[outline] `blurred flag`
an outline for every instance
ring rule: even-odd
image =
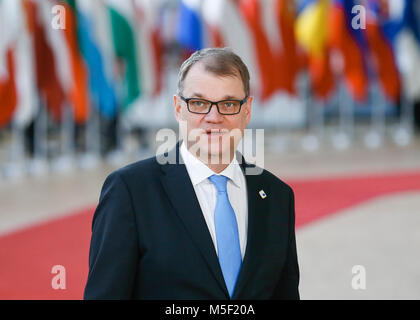
[[[11,121],[17,102],[17,92],[15,82],[14,52],[14,49],[10,48],[7,48],[4,59],[5,65],[1,66],[0,67],[3,70],[0,75],[0,127],[7,125]]]
[[[257,0],[240,0],[239,5],[240,10],[247,24],[254,43],[253,48],[255,51],[256,63],[259,68],[261,87],[260,97],[263,101],[271,97],[271,96],[276,90],[276,73],[277,71],[274,64],[274,59],[273,52],[271,47],[263,24],[266,19],[264,16],[264,10],[263,5],[265,4],[272,5],[268,3],[263,3]]]
[[[15,48],[14,37],[16,37],[15,26],[13,20],[10,20],[12,16],[11,12],[13,4],[9,1],[1,1],[0,4],[0,77],[0,128],[6,125],[10,122],[16,107],[17,101],[17,93],[15,81]]]
[[[26,13],[29,28],[33,42],[35,59],[36,79],[37,86],[40,96],[47,107],[52,117],[56,121],[61,121],[62,107],[66,97],[61,80],[66,77],[62,76],[60,80],[58,73],[57,65],[64,67],[66,63],[59,64],[57,61],[50,43],[47,32],[52,29],[50,24],[51,20],[51,7],[45,6],[45,2],[41,2],[30,0],[23,0],[25,15]]]
[[[108,0],[107,4],[109,8],[110,17],[114,52],[118,62],[120,72],[123,78],[122,99],[122,112],[126,111],[141,94],[141,87],[140,80],[138,76],[138,51],[136,42],[135,17],[135,13],[132,1]]]
[[[104,58],[108,49],[108,55],[111,48],[111,42],[102,49],[100,44],[101,40],[100,33],[104,31],[110,30],[109,20],[104,12],[107,8],[99,1],[77,1],[78,40],[80,49],[87,66],[88,72],[90,93],[95,104],[103,116],[109,119],[115,117],[117,109],[117,104],[115,90],[113,86],[111,71],[106,69],[105,63],[113,64],[113,60]],[[110,38],[110,33],[106,33],[106,37]],[[101,28],[105,29],[101,32]]]
[[[164,46],[161,34],[161,29],[160,8],[162,4],[161,0],[150,1],[146,0],[136,0],[135,4],[137,27],[138,41],[140,45],[140,67],[143,86],[145,93],[149,96],[156,96],[162,91],[163,69],[163,54]]]
[[[406,0],[405,2],[404,17],[404,27],[406,27],[413,32],[413,34],[419,43],[420,43],[420,1],[416,0]]]
[[[70,67],[70,83],[67,94],[68,94],[68,99],[73,109],[73,116],[75,123],[80,124],[86,123],[90,112],[90,98],[88,93],[87,72],[79,47],[77,31],[78,31],[77,22],[77,17],[75,1],[67,0],[65,1],[57,2],[53,2],[50,4],[61,4],[65,9],[65,28],[61,30],[52,30],[52,32],[62,32],[64,36],[65,46],[63,49],[68,51],[69,62],[60,60],[63,56],[58,56],[57,59],[61,65],[63,63],[68,63]]]
[[[14,9],[13,20],[17,28],[16,43],[16,60],[15,58],[16,74],[17,104],[13,119],[14,124],[21,128],[27,127],[34,118],[39,108],[36,89],[35,67],[33,47],[32,45],[30,33],[28,29],[28,24],[21,0],[3,0],[3,2],[8,1],[14,5]]]
[[[223,19],[223,15],[227,13],[227,17],[229,14],[226,9],[233,6],[230,0],[227,1],[223,0],[203,0],[202,7],[202,14],[205,25],[205,27],[208,32],[208,47],[217,47],[222,48],[227,46],[225,37],[223,34],[223,25],[221,22]]]
[[[389,3],[389,10],[390,20],[385,23],[384,27],[384,31],[388,38],[392,40],[397,60],[397,65],[400,72],[403,83],[404,92],[407,97],[412,100],[420,99],[420,82],[418,79],[420,72],[420,1],[416,0],[396,1],[394,0]]]
[[[298,9],[298,15],[295,26],[296,37],[298,42],[308,55],[309,71],[312,87],[315,94],[320,98],[326,98],[331,92],[334,86],[334,81],[332,71],[330,67],[330,51],[327,44],[328,11],[330,5],[329,0],[304,0]]]
[[[204,48],[204,39],[203,35],[204,31],[204,27],[201,15],[201,7],[202,1],[198,0],[180,0],[179,2],[178,21],[176,35],[178,43],[184,48],[191,52]]]
[[[406,30],[411,32],[416,40],[420,42],[420,1],[416,0],[407,0],[403,1],[397,0],[390,0],[386,3],[381,3],[379,6],[379,10],[386,14],[387,19],[383,20],[383,25],[382,27],[388,39],[390,39],[394,42],[396,38],[402,31]],[[375,7],[375,4],[378,8],[378,4],[372,3],[371,6]]]
[[[369,46],[373,60],[373,64],[380,83],[386,96],[394,102],[398,102],[400,98],[400,78],[392,45],[392,39],[388,38],[384,30],[385,21],[389,20],[389,12],[388,3],[380,0],[368,0],[368,11],[366,24],[366,33]]]
[[[334,0],[329,13],[328,40],[332,48],[336,49],[341,55],[343,63],[343,70],[339,70],[343,75],[350,92],[354,99],[359,101],[363,101],[367,98],[368,86],[368,73],[365,59],[367,55],[366,48],[366,41],[362,26],[358,29],[352,26],[352,19],[358,18],[352,12],[352,8],[358,3],[353,0]]]
[[[0,87],[0,124],[4,125],[11,121],[17,126],[21,128],[26,127],[33,118],[37,110],[37,106],[32,49],[25,15],[23,13],[22,2],[14,0],[2,0],[0,3]]]
[[[299,52],[298,53],[294,27],[296,18],[296,5],[294,1],[282,0],[274,0],[274,8],[269,8],[274,16],[277,23],[276,27],[279,31],[280,35],[280,41],[274,53],[277,67],[276,70],[276,75],[278,87],[291,94],[296,94],[296,90],[295,83],[297,75],[303,66],[303,57]]]
[[[242,59],[247,66],[251,75],[250,85],[254,95],[260,96],[261,88],[260,74],[255,53],[253,40],[246,22],[239,10],[236,0],[204,0],[203,7],[203,17],[210,30],[211,40],[210,46],[230,47],[236,54],[240,55]]]

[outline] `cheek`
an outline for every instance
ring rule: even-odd
[[[243,131],[247,125],[247,120],[245,115],[244,114],[240,114],[236,119],[232,119],[232,121],[228,123],[230,131],[231,130],[235,129],[239,129],[241,131]]]
[[[185,131],[183,131],[189,133],[193,130],[200,127],[202,117],[194,115],[188,112],[188,110],[185,112],[181,112],[180,121],[180,126],[182,126]]]

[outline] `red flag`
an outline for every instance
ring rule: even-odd
[[[242,59],[247,66],[251,76],[250,82],[251,94],[260,96],[262,84],[260,71],[254,43],[252,33],[239,9],[239,0],[204,0],[202,7],[203,18],[209,31],[209,45],[219,47],[228,47],[241,56]]]
[[[154,64],[155,78],[155,82],[153,90],[153,95],[157,95],[161,92],[163,84],[162,82],[163,72],[163,54],[164,50],[163,45],[163,41],[161,37],[160,30],[157,26],[151,31],[151,43],[153,54]]]
[[[334,87],[334,76],[330,66],[330,52],[328,48],[326,48],[322,56],[316,56],[312,55],[308,57],[309,72],[314,93],[320,98],[325,99],[328,97]]]
[[[139,29],[138,34],[139,38],[140,56],[140,61],[141,65],[140,70],[145,92],[152,96],[156,96],[160,94],[163,86],[163,62],[164,46],[161,34],[161,22],[159,18],[159,10],[158,3],[140,1],[142,2],[134,2],[134,8],[136,15],[136,22]]]
[[[277,86],[291,94],[296,94],[295,82],[297,74],[303,66],[303,54],[298,53],[295,34],[295,18],[296,20],[295,4],[293,1],[283,0],[277,0],[275,4],[275,13],[276,19],[281,36],[281,51],[275,53]]]
[[[274,61],[273,54],[268,40],[263,28],[261,18],[261,9],[258,0],[241,0],[239,3],[239,8],[248,25],[254,41],[254,47],[256,52],[257,62],[260,71],[261,81],[261,99],[264,100],[269,98],[276,90],[276,71],[274,67]]]
[[[386,3],[382,1],[377,2],[377,12],[371,7],[367,16],[366,29],[366,33],[369,46],[372,55],[374,67],[384,91],[388,98],[395,102],[399,101],[401,88],[400,77],[397,67],[394,53],[389,40],[385,37],[379,17],[380,15],[385,21],[387,13]]]
[[[361,30],[355,30],[351,25],[351,6],[352,2],[348,2],[340,0],[336,0],[330,8],[329,17],[328,40],[331,47],[337,49],[342,55],[344,63],[344,70],[342,70],[344,77],[352,95],[357,100],[362,101],[366,99],[367,95],[368,81],[367,70],[364,58],[362,32]]]
[[[327,21],[329,6],[329,0],[313,0],[306,2],[299,15],[296,19],[295,30],[296,34],[296,38],[302,48],[306,53],[312,89],[318,98],[322,99],[326,99],[329,95],[334,87],[334,79],[330,64],[330,50],[328,46],[326,36],[328,27]]]
[[[0,127],[6,125],[10,122],[14,112],[17,102],[17,93],[15,81],[14,60],[14,51],[10,48],[9,48],[6,55],[7,57],[7,61],[8,77],[5,79],[0,78]]]
[[[69,99],[73,108],[74,119],[76,123],[81,124],[86,122],[89,116],[90,108],[88,94],[87,73],[78,45],[76,19],[75,14],[72,8],[67,3],[61,3],[65,8],[65,14],[66,28],[61,31],[63,31],[68,48],[70,58],[73,80],[68,93]]]
[[[222,48],[226,46],[224,39],[222,35],[222,34],[218,28],[209,24],[206,24],[206,27],[209,32],[209,38],[210,47],[217,47]]]
[[[62,105],[65,99],[65,93],[59,82],[53,52],[47,41],[45,30],[43,25],[39,18],[39,9],[37,3],[31,0],[23,0],[24,7],[27,18],[29,29],[33,37],[34,49],[35,53],[36,75],[37,86],[40,93],[44,99],[47,107],[54,120],[58,121],[61,119],[62,109]]]

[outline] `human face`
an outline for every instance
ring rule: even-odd
[[[243,104],[240,113],[233,115],[221,115],[214,104],[208,114],[195,114],[188,111],[186,103],[178,96],[174,96],[175,115],[178,122],[180,123],[182,135],[187,144],[188,149],[192,150],[198,147],[200,155],[196,154],[201,159],[208,159],[212,158],[212,161],[220,161],[221,158],[226,159],[230,162],[238,144],[244,134],[244,130],[250,121],[251,111],[252,97],[248,97],[247,101]],[[239,76],[231,76],[221,77],[206,71],[202,63],[198,62],[191,67],[184,80],[184,88],[182,95],[186,98],[196,97],[212,101],[218,101],[228,99],[242,100],[245,96],[243,84]],[[181,125],[181,121],[186,125],[186,129]]]

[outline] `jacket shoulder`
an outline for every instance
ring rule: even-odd
[[[277,176],[265,169],[263,169],[262,172],[262,179],[270,184],[271,188],[278,189],[282,191],[285,191],[293,193],[293,190],[289,184],[288,184]]]
[[[152,157],[146,159],[137,161],[120,168],[112,172],[108,177],[115,176],[119,176],[123,181],[129,182],[134,180],[139,181],[140,178],[142,180],[150,178],[156,178],[160,170],[161,165],[157,161],[156,157]]]

